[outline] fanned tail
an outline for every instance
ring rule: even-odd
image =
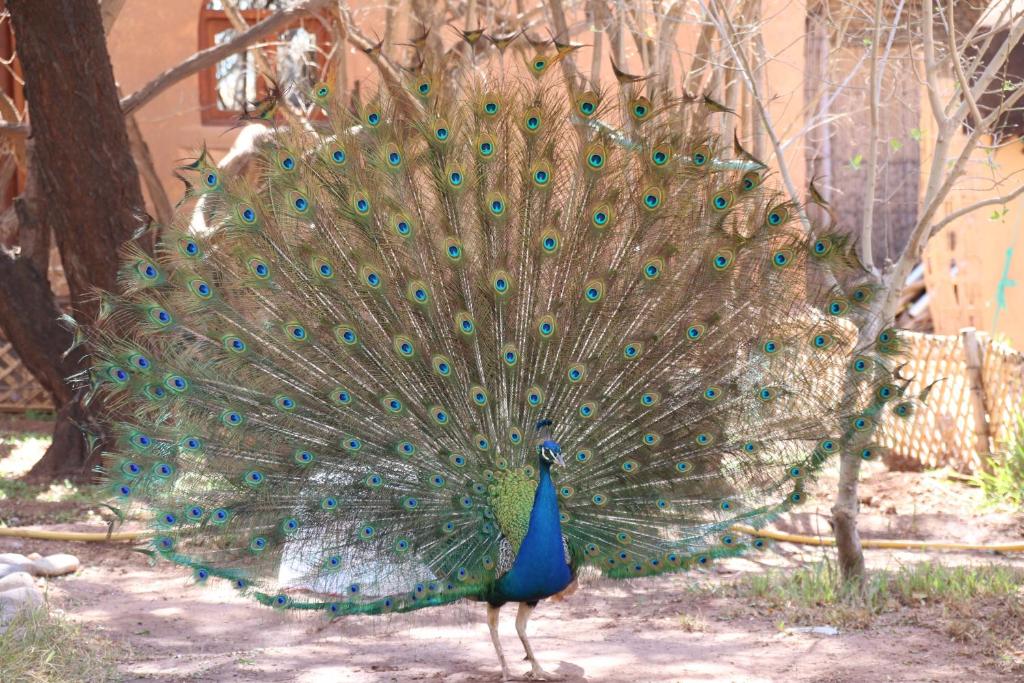
[[[182,170],[190,185],[174,224],[166,227],[153,255],[127,246],[119,296],[110,296],[89,336],[97,355],[90,382],[107,403],[117,445],[107,457],[113,495],[145,502],[154,512],[153,552],[192,568],[197,579],[223,578],[267,604],[345,614],[402,611],[485,595],[496,579],[501,538],[521,538],[532,501],[536,423],[545,419],[570,461],[554,474],[573,563],[592,563],[610,576],[636,576],[687,567],[747,545],[726,529],[737,520],[758,526],[804,499],[804,482],[831,455],[870,456],[872,428],[884,410],[910,412],[905,382],[893,378],[896,332],[886,329],[869,345],[857,340],[872,321],[869,286],[845,237],[807,231],[796,206],[766,186],[761,163],[727,157],[729,146],[710,132],[706,105],[664,97],[649,99],[628,79],[620,92],[567,91],[550,72],[563,53],[531,59],[526,77],[488,72],[452,86],[420,69],[401,98],[385,88],[350,112],[336,105],[330,84],[316,84],[309,95],[326,113],[309,128],[280,128],[261,142],[255,180],[218,169],[206,153]],[[318,599],[302,600],[287,589],[298,584],[314,591]],[[190,213],[199,204],[207,227],[195,230]]]

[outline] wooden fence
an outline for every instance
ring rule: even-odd
[[[11,344],[0,336],[0,412],[11,412],[20,413],[32,410],[53,410],[48,394],[36,381],[17,356]]]
[[[967,328],[958,337],[903,332],[908,343],[907,364],[901,374],[913,378],[913,390],[917,391],[934,382],[925,404],[911,420],[887,420],[880,429],[879,442],[890,449],[895,460],[911,460],[927,468],[947,466],[962,472],[973,472],[982,469],[989,453],[1003,449],[1013,435],[1019,417],[1024,411],[1024,354],[982,333]]]
[[[973,330],[956,337],[904,332],[908,345],[908,363],[902,374],[913,378],[915,392],[936,381],[924,407],[910,420],[886,420],[880,429],[879,442],[891,450],[893,461],[909,461],[927,468],[949,466],[961,472],[977,471],[983,466],[987,453],[1001,449],[1012,435],[1018,416],[1024,413],[1024,355],[982,333],[973,334]],[[0,412],[20,412],[52,409],[48,395],[21,363],[8,342],[0,336]],[[968,353],[971,349],[977,357],[968,363]]]

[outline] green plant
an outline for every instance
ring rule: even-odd
[[[49,613],[45,607],[17,611],[0,636],[0,678],[6,681],[44,682],[57,681],[78,681],[101,682],[118,680],[114,657],[115,647],[113,643],[85,631],[77,624],[64,617]]]
[[[1024,579],[1024,570],[1000,565],[951,567],[932,562],[925,562],[904,566],[894,571],[886,570],[868,572],[860,586],[841,582],[836,567],[829,561],[791,570],[775,570],[760,574],[747,575],[732,586],[732,594],[773,610],[785,611],[786,619],[795,623],[827,623],[848,627],[866,626],[873,617],[893,609],[900,605],[913,606],[925,603],[955,607],[986,599],[1014,599]]]
[[[24,418],[28,420],[53,422],[57,415],[52,411],[31,409],[26,411],[24,414]]]
[[[791,570],[773,570],[763,574],[747,575],[727,587],[708,588],[741,599],[732,601],[771,619],[780,631],[792,626],[830,625],[845,629],[866,628],[879,619],[892,624],[893,619],[932,628],[957,642],[970,643],[976,651],[990,658],[1003,670],[1017,672],[1024,670],[1024,588],[1024,570],[1007,565],[947,566],[933,562],[923,562],[890,570],[868,571],[858,589],[840,582],[836,568],[829,561]]]
[[[975,475],[974,482],[981,487],[988,502],[992,504],[1009,504],[1019,508],[1024,506],[1024,416],[1017,416],[1016,428],[1003,453],[988,458],[988,471],[982,471]]]

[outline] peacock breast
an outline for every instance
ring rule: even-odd
[[[503,502],[508,505],[504,527],[496,507],[495,515],[514,556],[510,568],[498,579],[493,602],[513,601],[532,602],[548,597],[564,590],[572,580],[572,571],[567,559],[562,533],[556,492],[547,466],[541,465],[539,480],[535,483],[529,479],[507,478],[497,495],[506,497]],[[523,529],[523,509],[526,513],[525,533],[518,535]],[[526,506],[522,502],[524,494],[528,496]]]

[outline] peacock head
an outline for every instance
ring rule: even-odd
[[[551,420],[545,419],[538,421],[536,427],[538,434],[539,441],[538,448],[539,456],[542,462],[551,465],[556,464],[563,467],[565,463],[560,446],[552,437],[550,428],[553,424]]]
[[[565,463],[561,449],[558,443],[550,439],[545,439],[539,446],[539,453],[541,460],[549,465],[556,464],[563,467]]]

